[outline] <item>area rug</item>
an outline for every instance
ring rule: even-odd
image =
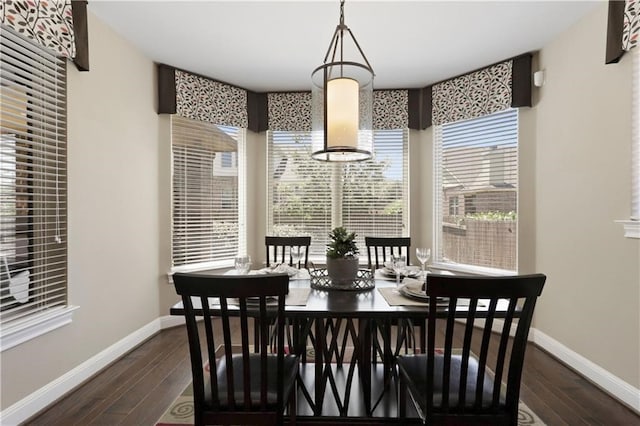
[[[157,422],[155,426],[166,426],[193,425],[193,392],[191,383],[176,400],[171,405]],[[521,400],[519,404],[518,426],[543,426],[546,424],[526,405]],[[308,354],[311,357],[313,354],[310,350]]]

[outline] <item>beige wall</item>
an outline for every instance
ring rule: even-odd
[[[624,238],[622,226],[613,222],[617,219],[627,219],[630,214],[631,147],[630,143],[631,117],[630,111],[631,59],[628,55],[618,64],[604,65],[607,6],[605,2],[595,11],[543,49],[539,55],[539,67],[546,70],[546,84],[539,90],[536,111],[536,147],[530,154],[535,154],[535,244],[536,270],[549,276],[536,312],[535,327],[544,333],[635,387],[640,388],[640,240]]]
[[[267,191],[266,172],[267,162],[266,158],[267,152],[266,132],[258,133],[247,131],[246,147],[247,157],[247,232],[248,239],[247,244],[247,252],[252,258],[254,268],[260,268],[266,260],[266,255],[264,243],[264,239],[266,232],[267,206]]]
[[[68,235],[69,303],[78,306],[71,324],[3,352],[1,371],[2,380],[1,403],[4,409],[66,373],[78,365],[166,313],[158,307],[159,272],[158,251],[159,202],[158,197],[158,117],[155,111],[155,66],[89,13],[91,72],[81,73],[70,63],[68,75],[68,157],[69,231]]]
[[[433,247],[432,239],[433,227],[433,167],[433,133],[431,127],[423,131],[411,130],[409,134],[409,168],[410,220],[410,232],[412,247]],[[412,264],[419,265],[415,253],[411,253],[412,259]]]

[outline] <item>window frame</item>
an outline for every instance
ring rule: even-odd
[[[616,220],[615,222],[623,225],[624,231],[624,236],[628,238],[640,239],[640,48],[635,48],[630,51],[632,58],[632,80],[631,84],[632,90],[631,119],[631,163],[631,209],[630,218],[626,220]]]
[[[1,38],[3,59],[2,90],[7,99],[3,107],[2,133],[13,137],[14,144],[22,144],[20,155],[16,147],[12,154],[5,148],[0,159],[4,167],[12,164],[15,169],[13,189],[3,193],[4,198],[14,196],[16,204],[20,194],[29,194],[26,203],[27,219],[23,225],[27,229],[22,239],[26,239],[26,261],[17,261],[19,245],[6,249],[0,260],[0,274],[9,294],[10,279],[8,274],[22,274],[21,281],[27,280],[28,300],[12,302],[4,295],[3,302],[9,302],[3,309],[2,325],[0,329],[0,352],[25,342],[70,323],[73,312],[79,307],[69,305],[68,296],[67,223],[67,157],[67,61],[11,29],[3,26]],[[18,240],[18,225],[14,225],[13,242]],[[18,166],[23,174],[22,183],[18,182]],[[11,240],[10,228],[4,236]],[[13,252],[13,261],[9,262],[9,252]],[[20,214],[15,210],[12,216],[16,217]],[[2,137],[2,144],[10,139]]]
[[[235,256],[240,253],[246,253],[247,242],[246,225],[246,219],[247,215],[246,208],[246,129],[233,126],[214,125],[210,123],[200,122],[175,115],[171,115],[171,198],[170,257],[171,266],[169,276],[176,272],[191,272],[210,269],[216,269],[233,267]],[[218,156],[212,160],[220,172],[227,173],[233,169],[237,169],[237,229],[238,241],[234,251],[226,256],[216,259],[211,258],[201,262],[191,262],[184,264],[176,265],[174,240],[175,234],[175,184],[176,161],[174,153],[174,130],[175,120],[190,121],[195,125],[214,126],[219,130],[228,134],[236,134],[232,137],[237,142],[237,149],[232,154],[231,168],[223,163],[222,156]],[[224,197],[218,197],[219,203],[225,203]]]

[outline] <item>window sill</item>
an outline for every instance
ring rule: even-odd
[[[184,273],[218,270],[226,270],[234,267],[234,259],[229,259],[227,260],[190,265],[174,267],[167,273],[168,279],[168,284],[173,285],[173,274],[177,272]]]
[[[440,262],[433,262],[429,267],[430,270],[435,271],[439,270],[448,271],[455,273],[473,275],[502,276],[516,275],[516,272],[501,269],[482,267]]]
[[[54,308],[33,316],[20,323],[13,326],[3,328],[0,334],[0,352],[4,351],[18,345],[61,327],[72,322],[72,312],[79,308],[76,306],[67,306],[65,307]]]
[[[615,222],[623,225],[624,229],[624,237],[631,238],[640,239],[640,220],[616,220]]]

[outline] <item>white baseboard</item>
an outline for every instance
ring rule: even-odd
[[[570,349],[541,331],[531,328],[529,336],[530,340],[549,353],[575,370],[580,374],[636,412],[640,414],[640,389],[638,389]]]
[[[160,329],[164,329],[173,327],[185,324],[185,320],[183,316],[177,316],[167,315],[169,316],[164,316],[159,318],[160,324]]]
[[[38,390],[0,412],[0,425],[11,426],[17,425],[33,416],[50,405],[106,367],[111,363],[162,329],[163,318],[159,318],[137,330],[76,367]]]

